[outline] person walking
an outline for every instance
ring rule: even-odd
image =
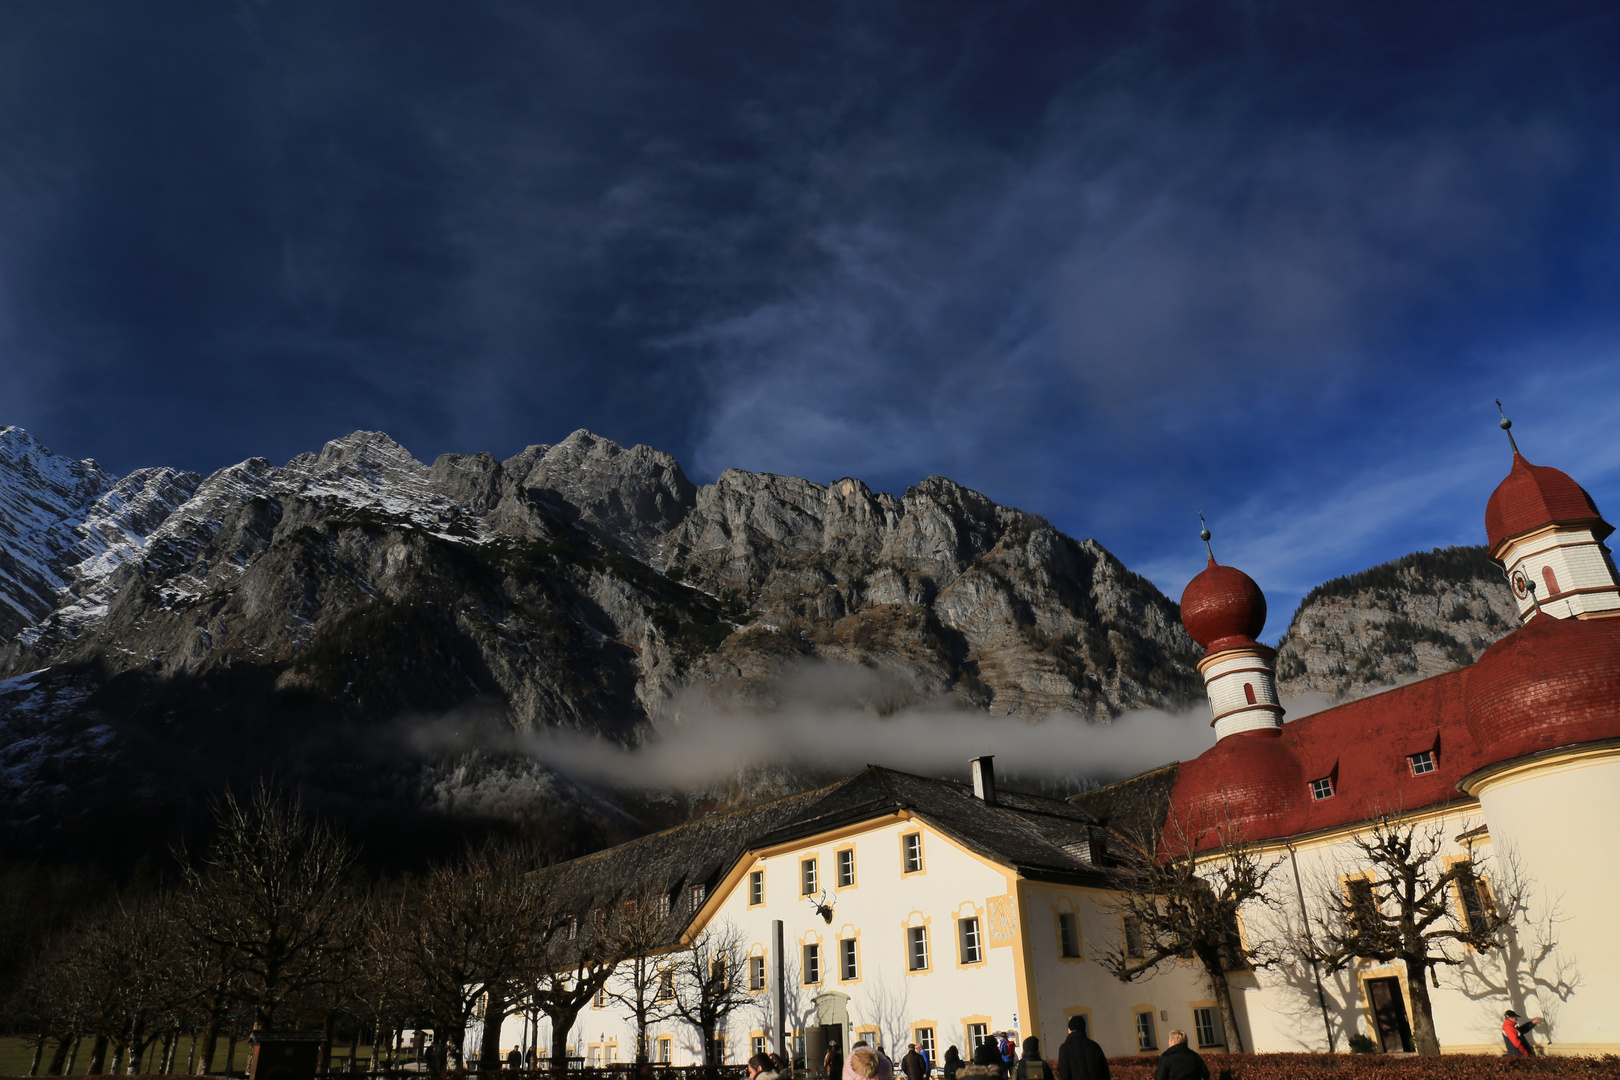
[[[943,1070],[944,1080],[957,1080],[959,1071],[964,1065],[958,1048],[954,1044],[947,1048],[943,1061]]]
[[[1168,1046],[1160,1056],[1153,1080],[1210,1080],[1210,1072],[1202,1058],[1187,1045],[1186,1034],[1180,1030],[1171,1030],[1167,1035]]]
[[[831,1080],[836,1080],[841,1077],[843,1072],[844,1058],[839,1044],[835,1041],[830,1043],[823,1062],[825,1075]]]
[[[1015,1080],[1054,1080],[1052,1069],[1040,1054],[1038,1037],[1032,1035],[1025,1038],[1022,1047],[1022,1056],[1017,1065],[1014,1074]]]
[[[910,1043],[907,1050],[900,1063],[901,1069],[907,1080],[927,1080],[928,1067],[917,1043]]]
[[[1508,1056],[1534,1056],[1534,1050],[1528,1034],[1541,1021],[1533,1019],[1520,1023],[1518,1014],[1510,1009],[1505,1012],[1502,1027],[1503,1039]]]
[[[1057,1080],[1111,1080],[1107,1059],[1100,1046],[1087,1036],[1086,1017],[1077,1014],[1069,1019],[1069,1035],[1060,1048],[1058,1058]]]

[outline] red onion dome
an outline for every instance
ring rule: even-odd
[[[1620,736],[1620,619],[1558,619],[1542,613],[1486,650],[1469,672],[1465,695],[1465,723],[1482,750],[1482,761],[1494,763],[1557,747]]]
[[[1308,794],[1302,768],[1280,729],[1240,731],[1221,739],[1214,747],[1179,767],[1172,798],[1173,822],[1166,822],[1167,837],[1178,828],[1185,829],[1198,849],[1217,846],[1223,842],[1255,841],[1296,832],[1296,820]]]
[[[1515,450],[1511,471],[1492,493],[1486,508],[1485,522],[1489,546],[1494,554],[1502,542],[1549,524],[1593,524],[1597,540],[1603,539],[1614,530],[1604,521],[1588,493],[1568,475],[1555,468],[1530,464]]]
[[[1266,620],[1266,603],[1263,593],[1255,582],[1239,569],[1218,564],[1211,558],[1207,567],[1188,584],[1181,598],[1182,621],[1188,632],[1198,644],[1213,652],[1213,645],[1231,639],[1250,642],[1263,630]]]

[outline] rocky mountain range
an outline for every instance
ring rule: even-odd
[[[159,468],[114,478],[95,463],[54,456],[19,428],[0,429],[0,656],[0,837],[19,851],[121,845],[166,834],[223,782],[271,772],[352,819],[451,829],[455,818],[528,816],[572,835],[605,835],[642,828],[646,809],[557,775],[531,761],[473,751],[424,756],[399,735],[400,724],[427,717],[506,731],[567,730],[633,747],[694,703],[768,710],[781,704],[785,675],[859,669],[848,703],[878,717],[916,703],[1032,718],[1060,709],[1101,721],[1138,706],[1182,707],[1199,697],[1194,648],[1171,601],[1099,546],[936,476],[895,497],[848,478],[831,484],[729,469],[711,485],[695,486],[667,453],[622,447],[583,431],[510,457],[445,455],[425,465],[383,434],[358,432],[278,467],[254,458],[206,476]]]
[[[1434,675],[1474,662],[1485,649],[1520,623],[1504,574],[1482,545],[1418,552],[1356,574],[1335,578],[1312,590],[1302,601],[1278,647],[1276,663],[1280,691],[1285,695],[1312,693],[1347,699]]]

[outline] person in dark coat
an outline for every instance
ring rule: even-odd
[[[1210,1073],[1207,1066],[1200,1056],[1187,1045],[1185,1033],[1179,1030],[1171,1030],[1167,1035],[1168,1046],[1160,1056],[1154,1080],[1210,1080]]]
[[[843,1073],[844,1059],[840,1046],[837,1042],[832,1042],[829,1047],[824,1059],[824,1074],[830,1078],[841,1078]]]
[[[901,1060],[900,1065],[902,1072],[908,1080],[927,1080],[928,1069],[927,1064],[916,1043],[908,1044],[908,1050]]]
[[[1086,1017],[1077,1015],[1069,1019],[1069,1035],[1060,1048],[1058,1058],[1057,1080],[1111,1080],[1107,1060],[1100,1046],[1086,1035]]]
[[[1002,1064],[998,1047],[993,1040],[986,1039],[973,1050],[973,1064],[962,1067],[957,1075],[958,1080],[1000,1080]]]
[[[957,1080],[958,1072],[964,1065],[958,1048],[953,1044],[947,1049],[943,1061],[944,1080]]]
[[[1022,1048],[1022,1055],[1014,1072],[1015,1080],[1054,1080],[1052,1070],[1040,1053],[1038,1037],[1032,1035],[1025,1038]]]

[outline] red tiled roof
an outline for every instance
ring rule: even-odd
[[[1515,451],[1510,473],[1493,492],[1487,504],[1485,522],[1488,541],[1493,554],[1501,542],[1551,523],[1596,523],[1597,539],[1601,540],[1613,531],[1602,519],[1590,496],[1569,476],[1556,468],[1533,465]]]
[[[1182,621],[1189,633],[1199,645],[1209,648],[1214,643],[1228,644],[1226,639],[1235,639],[1234,644],[1250,643],[1263,629],[1266,621],[1266,605],[1264,596],[1257,584],[1239,569],[1218,564],[1211,557],[1207,567],[1188,584],[1181,598]]]
[[[1620,618],[1560,619],[1538,613],[1524,627],[1492,645],[1469,671],[1465,723],[1489,764],[1565,745],[1620,736]]]
[[[1219,842],[1212,826],[1224,815],[1251,840],[1273,839],[1347,825],[1389,810],[1410,811],[1467,798],[1457,788],[1458,781],[1477,769],[1547,749],[1620,736],[1620,619],[1560,620],[1542,614],[1489,648],[1474,665],[1287,722],[1271,740],[1261,743],[1256,732],[1230,736],[1180,769],[1171,803],[1176,820],[1198,828],[1201,848]],[[1410,757],[1426,750],[1434,753],[1435,772],[1413,776]],[[1325,800],[1312,798],[1311,782],[1330,777],[1335,794]]]

